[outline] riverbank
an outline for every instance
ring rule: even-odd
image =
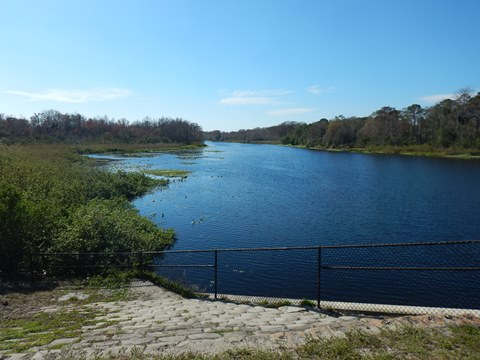
[[[247,144],[263,144],[284,146],[311,150],[331,152],[344,152],[370,154],[402,155],[413,156],[465,159],[480,159],[480,149],[458,148],[453,148],[439,149],[427,145],[397,146],[371,147],[364,148],[360,147],[342,148],[324,147],[317,146],[311,147],[304,145],[288,145],[284,144],[280,141],[252,141]],[[230,141],[225,142],[238,143],[242,143],[244,142]]]
[[[151,191],[155,188],[168,184],[168,180],[161,178],[154,178],[141,172],[116,171],[110,172],[94,166],[94,162],[79,154],[87,152],[84,147],[59,144],[31,144],[27,145],[0,145],[0,244],[0,276],[4,273],[14,274],[27,266],[29,260],[21,254],[32,252],[112,252],[159,251],[171,245],[176,238],[172,229],[160,229],[148,218],[140,216],[130,201]],[[193,145],[152,144],[113,146],[101,144],[96,146],[88,146],[91,150],[107,152],[153,152],[192,149]]]
[[[337,148],[315,147],[308,147],[303,145],[293,146],[294,147],[320,151],[335,152],[348,152],[353,153],[374,154],[397,155],[413,156],[432,157],[442,158],[463,159],[480,159],[480,150],[476,149],[436,149],[426,146],[412,146],[394,147],[390,146],[386,147],[377,147],[361,148],[357,147],[349,148]]]
[[[406,316],[396,317],[334,314],[296,306],[285,306],[274,308],[199,299],[186,299],[147,282],[136,280],[129,287],[117,289],[74,287],[62,287],[24,294],[13,291],[3,295],[0,309],[17,308],[17,315],[2,319],[0,327],[0,357],[16,359],[186,359],[310,359],[314,358],[331,359],[394,358],[441,359],[474,358],[480,351],[480,319],[472,316]]]

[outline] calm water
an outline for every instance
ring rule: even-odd
[[[135,201],[135,207],[162,227],[174,227],[179,238],[172,249],[200,249],[410,242],[480,239],[480,162],[460,160],[397,156],[321,152],[277,146],[221,143],[209,143],[207,148],[189,153],[167,154],[142,158],[126,158],[115,166],[139,168],[192,170],[192,174],[185,180],[172,182],[169,186]],[[449,297],[453,292],[472,299],[478,303],[477,273],[450,275],[446,280],[444,272],[437,280],[432,273],[392,272],[333,272],[325,271],[322,278],[322,297],[333,300],[385,302],[430,305],[431,301],[418,294],[435,291],[437,297]],[[224,254],[218,263],[230,270],[219,274],[223,292],[258,295],[294,297],[295,293],[314,295],[316,253],[300,251],[291,255],[255,254]],[[342,263],[346,257],[348,264],[364,263],[372,254],[329,251],[322,255],[322,262],[331,265]],[[400,257],[414,264],[429,260],[425,249],[411,249],[394,256],[386,252],[375,257],[375,262]],[[211,287],[209,270],[199,275],[184,271],[179,275],[193,280],[207,290]],[[253,289],[250,285],[260,273],[269,272],[267,285]],[[453,300],[445,306],[472,306]],[[198,263],[211,263],[205,254],[203,259],[194,259]],[[446,252],[435,256],[449,258]],[[475,250],[480,258],[480,248]],[[312,273],[305,277],[305,271]]]

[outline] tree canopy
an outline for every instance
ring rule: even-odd
[[[151,143],[194,143],[203,141],[203,135],[202,128],[197,124],[178,118],[163,118],[153,119],[148,117],[130,124],[126,119],[115,120],[105,117],[86,118],[84,115],[63,113],[56,110],[48,110],[43,112],[34,114],[30,119],[17,118],[0,114],[0,142],[6,143],[21,142],[74,143]]]
[[[457,147],[475,149],[480,149],[480,92],[473,96],[469,89],[464,89],[459,91],[453,99],[446,99],[431,107],[425,108],[415,103],[401,110],[386,106],[376,111],[367,117],[348,117],[338,116],[330,120],[322,119],[310,124],[291,122],[271,127],[225,133],[218,131],[205,133],[205,140],[222,141],[237,141],[246,142],[275,141],[293,145],[302,145],[310,147],[336,148],[401,146],[418,145],[428,145],[434,148],[450,148]]]

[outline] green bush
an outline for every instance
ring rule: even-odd
[[[174,236],[173,229],[162,230],[148,219],[140,216],[130,203],[121,199],[106,200],[100,199],[95,199],[90,201],[85,205],[78,207],[66,221],[51,249],[55,252],[128,252],[151,251],[161,249],[173,242]]]
[[[125,172],[110,172],[91,166],[89,162],[66,147],[51,145],[36,145],[12,146],[0,145],[0,253],[19,254],[54,251],[92,251],[101,252],[161,250],[173,242],[173,231],[159,229],[149,220],[140,216],[127,201],[144,194],[159,185],[165,185],[165,181],[151,178],[141,173]],[[16,265],[29,262],[22,255],[7,255],[0,258],[3,267],[15,271]]]
[[[53,207],[48,202],[37,202],[33,201],[28,197],[27,193],[23,192],[13,185],[0,181],[0,254],[2,254],[0,261],[4,272],[14,272],[21,265],[25,253],[37,251],[39,247],[47,248],[50,241],[50,236],[55,223],[53,212]]]
[[[24,234],[26,219],[26,209],[22,203],[21,194],[14,186],[0,183],[0,257],[1,267],[4,272],[11,272],[16,270],[22,257],[21,254],[25,244],[25,234]]]
[[[97,169],[89,169],[89,172],[85,172],[82,176],[83,183],[88,187],[88,192],[91,198],[96,198],[111,199],[119,196],[123,196],[130,200],[131,200],[146,193],[156,186],[162,186],[168,184],[168,180],[158,179],[154,179],[141,173],[120,171],[112,172],[108,172]]]

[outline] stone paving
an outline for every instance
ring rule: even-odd
[[[114,303],[95,303],[84,306],[107,311],[107,315],[98,317],[96,325],[82,328],[82,334],[77,338],[56,340],[47,347],[65,345],[62,350],[49,350],[45,348],[36,348],[34,352],[12,355],[9,359],[27,359],[62,358],[66,352],[76,357],[91,358],[101,355],[128,353],[134,348],[141,349],[146,353],[159,354],[190,352],[204,352],[215,353],[234,348],[251,347],[267,349],[275,349],[303,344],[308,337],[316,339],[321,338],[342,337],[350,329],[360,329],[368,333],[378,333],[383,328],[394,328],[406,323],[435,327],[445,327],[453,324],[480,323],[480,319],[470,316],[452,318],[448,316],[424,316],[388,318],[376,317],[333,316],[317,311],[294,306],[286,306],[275,308],[196,299],[185,299],[178,295],[154,286],[134,287],[141,297],[137,300]],[[55,312],[59,308],[52,307],[43,309],[48,312]]]

